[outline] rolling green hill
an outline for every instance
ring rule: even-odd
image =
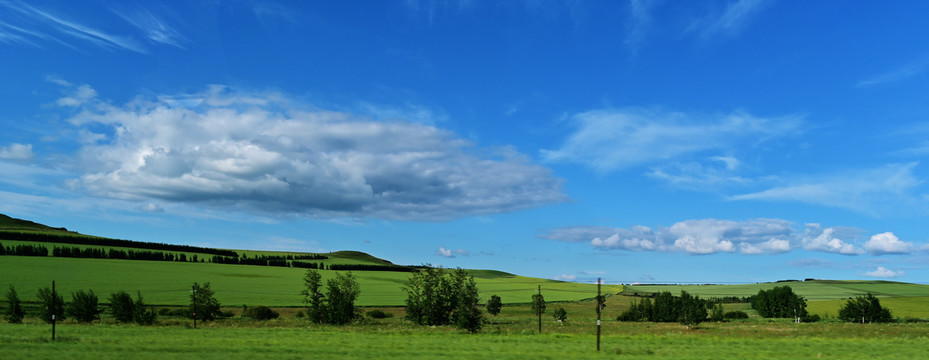
[[[39,288],[49,286],[53,280],[64,295],[82,289],[92,289],[102,299],[117,291],[142,292],[147,302],[159,305],[183,305],[189,302],[190,285],[194,282],[209,282],[222,303],[230,306],[253,305],[259,304],[271,306],[301,306],[304,269],[289,267],[162,261],[16,256],[0,256],[0,286],[14,285],[24,299],[30,300]],[[596,295],[596,286],[524,277],[493,270],[469,270],[474,277],[484,298],[497,294],[506,303],[524,303],[529,301],[540,284],[548,301],[573,301],[592,298]],[[402,306],[406,297],[401,287],[410,275],[406,272],[380,271],[353,271],[363,289],[358,304],[364,306]],[[0,244],[6,246],[26,244],[44,246],[50,250],[56,246],[110,249],[129,249],[147,244],[123,240],[117,243],[123,246],[97,245],[92,242],[79,245],[50,242],[33,242],[22,240],[9,240],[5,235],[24,231],[33,233],[98,239],[102,242],[113,240],[88,236],[2,215],[0,219]],[[359,251],[338,251],[320,254],[327,259],[307,261],[329,265],[394,265],[388,261]],[[271,256],[306,255],[306,253],[241,250],[231,250],[242,256]],[[604,286],[604,291],[617,293],[622,290],[622,285]],[[335,271],[321,271],[324,281],[334,275]],[[183,252],[188,258],[195,254],[208,255],[194,251]]]

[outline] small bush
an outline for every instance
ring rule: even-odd
[[[296,312],[295,317],[301,319],[303,318],[307,315],[301,310],[300,310]]]
[[[729,311],[724,314],[724,318],[727,319],[731,320],[738,319],[747,319],[749,318],[748,314],[743,311]]]
[[[394,315],[390,313],[387,313],[381,310],[371,310],[373,311],[369,311],[365,314],[370,318],[375,319],[379,319],[392,318]]]
[[[99,315],[101,311],[98,307],[99,300],[92,290],[85,291],[83,290],[79,290],[72,294],[72,302],[67,306],[66,311],[68,315],[81,323],[89,323],[95,320],[99,320]]]
[[[267,320],[279,318],[279,313],[271,309],[266,306],[259,305],[259,306],[250,307],[242,316],[247,317],[257,320]]]
[[[161,308],[156,312],[161,316],[167,316],[171,315],[172,310],[168,308]]]

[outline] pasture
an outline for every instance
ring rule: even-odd
[[[596,351],[594,322],[587,319],[562,326],[547,321],[542,335],[533,331],[491,326],[482,334],[469,335],[444,327],[436,328],[378,324],[356,325],[344,327],[307,325],[287,320],[264,322],[215,322],[195,330],[181,325],[146,327],[103,324],[91,325],[64,324],[58,327],[58,341],[49,342],[49,325],[34,323],[19,325],[0,324],[0,345],[6,358],[53,359],[141,359],[186,358],[221,359],[254,358],[301,359],[306,357],[333,359],[365,358],[392,359],[476,359],[528,359],[646,358],[651,359],[760,359],[783,358],[880,359],[923,358],[929,327],[925,324],[891,324],[887,325],[760,323],[748,322],[721,324],[704,324],[695,330],[676,324],[660,324],[604,322],[600,353]]]
[[[14,285],[24,300],[32,300],[38,288],[49,287],[53,279],[60,293],[67,294],[82,289],[92,289],[103,300],[112,292],[140,290],[148,303],[158,305],[186,305],[189,301],[190,286],[194,282],[210,282],[218,300],[225,305],[239,306],[243,304],[282,307],[303,306],[303,269],[282,267],[173,262],[43,257],[1,256],[0,261],[0,286]],[[500,272],[475,270],[473,274],[484,299],[496,293],[506,303],[528,302],[540,284],[547,301],[572,301],[596,297],[596,286],[517,276]],[[362,290],[357,304],[361,306],[396,306],[404,304],[405,296],[402,287],[410,273],[378,271],[354,271]],[[604,286],[604,292],[621,292],[622,286]],[[320,271],[324,281],[334,275],[334,271]]]

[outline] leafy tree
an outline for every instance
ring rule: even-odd
[[[135,305],[130,295],[124,291],[118,291],[120,292],[112,293],[108,299],[110,304],[110,314],[115,318],[117,322],[124,323],[128,323],[134,321],[135,311]]]
[[[491,295],[486,305],[486,309],[488,313],[495,316],[501,312],[502,308],[502,301],[500,297],[496,295]]]
[[[848,322],[871,323],[879,323],[892,322],[893,318],[888,308],[881,306],[878,298],[869,293],[865,296],[858,296],[847,301],[839,310],[839,318]]]
[[[79,290],[72,294],[72,301],[67,307],[66,311],[68,315],[81,323],[88,323],[99,319],[99,315],[101,311],[98,306],[99,300],[92,290],[85,291],[83,290]]]
[[[24,312],[21,305],[21,302],[15,289],[13,285],[10,285],[7,296],[8,307],[5,314],[5,320],[10,323],[17,324],[22,323],[24,316]]]
[[[191,301],[188,309],[191,316],[197,319],[205,321],[210,321],[222,317],[220,302],[214,296],[214,292],[211,288],[209,282],[202,285],[194,281],[190,297]]]
[[[144,303],[143,298],[140,291],[137,291],[137,297],[133,304],[133,319],[137,324],[142,325],[149,325],[154,324],[157,317],[157,314],[154,309],[146,307]]]
[[[553,316],[555,320],[561,323],[565,322],[567,317],[567,313],[565,309],[562,307],[560,307],[554,311]]]
[[[679,301],[681,312],[679,318],[679,322],[684,325],[693,326],[697,325],[705,320],[707,316],[707,310],[704,301],[699,298],[699,296],[693,296],[685,291],[682,291]]]
[[[463,283],[463,287],[459,288],[457,306],[454,315],[456,324],[459,329],[467,330],[470,333],[475,333],[481,330],[483,323],[483,317],[479,302],[479,291],[474,280],[473,276],[468,276]]]
[[[354,303],[360,293],[360,287],[351,272],[343,274],[339,272],[334,278],[327,281],[327,291],[326,300],[328,311],[327,322],[331,324],[347,324],[359,317],[359,312]]]
[[[304,302],[308,305],[307,316],[311,322],[320,324],[326,321],[326,311],[325,307],[324,296],[321,290],[322,284],[321,275],[317,271],[308,269],[304,277],[304,281],[305,287],[301,294],[304,295]]]
[[[538,315],[539,323],[539,332],[542,333],[541,320],[541,315],[545,312],[546,308],[544,297],[539,289],[539,293],[532,295],[531,308],[534,314]]]
[[[802,297],[794,293],[789,286],[781,286],[766,290],[760,290],[758,294],[751,297],[750,301],[752,306],[762,317],[771,318],[787,318],[791,317],[799,319],[807,317],[808,313],[806,309],[806,300]]]
[[[37,297],[40,304],[42,305],[39,316],[42,320],[48,323],[52,323],[52,316],[54,315],[56,321],[61,321],[65,319],[64,312],[64,301],[62,296],[58,292],[53,293],[51,289],[46,287],[39,289]]]
[[[679,313],[675,310],[679,308],[679,299],[676,299],[670,292],[666,291],[655,295],[653,310],[651,321],[660,322],[674,322],[679,320]]]
[[[716,322],[721,322],[725,321],[725,312],[721,303],[716,303],[713,307],[712,311],[710,315],[710,320]]]
[[[415,273],[411,276],[403,288],[407,295],[406,303],[407,319],[417,324],[434,326],[452,324],[453,315],[458,307],[458,303],[461,298],[460,293],[465,286],[467,275],[465,271],[460,268],[450,272],[443,268],[432,268],[427,265],[425,269]]]

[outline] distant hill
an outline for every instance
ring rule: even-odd
[[[13,218],[3,214],[0,214],[0,230],[9,231],[19,231],[42,232],[56,233],[77,234],[76,232],[72,232],[63,227],[59,228],[55,228],[45,225],[22,219]]]

